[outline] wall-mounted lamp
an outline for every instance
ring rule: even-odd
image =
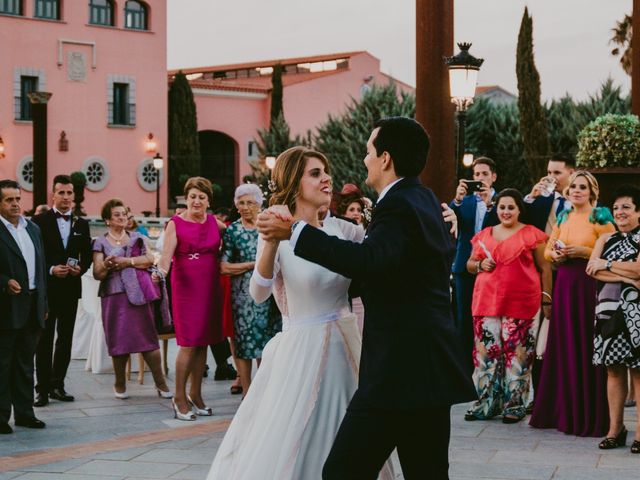
[[[148,153],[152,153],[156,152],[157,146],[157,144],[152,133],[149,133],[144,143],[145,147],[145,151]]]
[[[60,153],[61,152],[67,152],[69,147],[69,142],[67,138],[66,133],[65,131],[61,131],[59,140],[58,144]]]
[[[267,156],[265,159],[266,166],[271,170],[275,167],[276,161],[276,157],[274,156]]]
[[[5,145],[1,136],[0,137],[0,159],[4,158],[5,156]]]

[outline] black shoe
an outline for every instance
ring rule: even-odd
[[[526,408],[526,415],[529,415],[533,413],[534,407],[534,403],[533,401],[529,403]]]
[[[0,434],[9,434],[13,433],[13,428],[12,430],[11,426],[6,423],[0,423]]]
[[[65,388],[54,388],[49,394],[50,398],[65,402],[72,402],[75,400],[74,396],[67,394],[67,392],[63,389]]]
[[[466,413],[464,417],[464,420],[467,421],[475,421],[480,419],[473,414],[471,413]]]
[[[24,419],[19,419],[15,420],[15,425],[18,426],[35,429],[43,429],[46,427],[46,423],[34,417]]]
[[[35,398],[34,407],[43,407],[49,404],[49,399],[48,394],[44,393],[37,393]]]
[[[625,446],[628,432],[624,426],[616,437],[608,437],[602,440],[599,444],[599,449],[613,449],[619,447]]]
[[[640,454],[640,441],[636,440],[634,440],[630,449],[631,453],[634,454]]]
[[[217,368],[214,377],[214,381],[227,380],[235,380],[237,376],[237,372],[230,364],[226,364],[221,366]]]
[[[516,415],[506,414],[508,415],[504,415],[502,419],[502,423],[507,424],[512,424],[520,422],[523,419],[520,417],[514,416]]]

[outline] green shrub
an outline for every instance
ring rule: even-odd
[[[621,167],[638,167],[640,163],[640,121],[636,115],[607,114],[597,118],[588,124],[578,135],[578,152],[576,158],[578,166],[586,168]]]

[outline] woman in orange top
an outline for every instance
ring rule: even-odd
[[[600,236],[615,231],[611,214],[607,208],[596,206],[599,190],[597,180],[587,171],[575,171],[570,178],[569,185],[563,193],[572,206],[560,213],[546,248],[545,255],[557,268],[550,325],[543,366],[530,425],[540,428],[554,428],[565,433],[581,436],[603,436],[608,430],[608,409],[606,393],[606,373],[603,367],[592,365],[596,298],[596,281],[585,273],[586,267],[594,246]]]
[[[472,308],[475,344],[474,349],[474,380],[479,398],[466,413],[465,420],[485,420],[497,415],[503,415],[503,423],[515,423],[524,418],[526,411],[525,402],[528,396],[532,363],[535,355],[535,335],[534,318],[542,303],[544,309],[549,310],[550,306],[545,305],[543,292],[550,292],[552,279],[550,264],[544,258],[544,249],[547,235],[533,226],[521,223],[520,218],[525,210],[522,196],[516,189],[505,189],[496,196],[497,214],[501,224],[483,229],[471,239],[473,250],[466,267],[470,273],[477,274],[473,295]]]

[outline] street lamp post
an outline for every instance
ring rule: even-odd
[[[153,157],[153,165],[156,170],[156,205],[155,214],[156,218],[160,218],[160,181],[161,171],[163,167],[164,162],[162,157],[159,153],[155,153],[157,154]]]
[[[449,69],[450,91],[451,100],[456,106],[457,134],[455,164],[456,168],[456,180],[460,179],[460,164],[463,158],[465,147],[465,140],[466,112],[469,106],[473,103],[475,94],[479,69],[484,60],[475,57],[469,53],[470,43],[458,43],[460,51],[457,55],[450,57],[445,57],[445,62]]]

